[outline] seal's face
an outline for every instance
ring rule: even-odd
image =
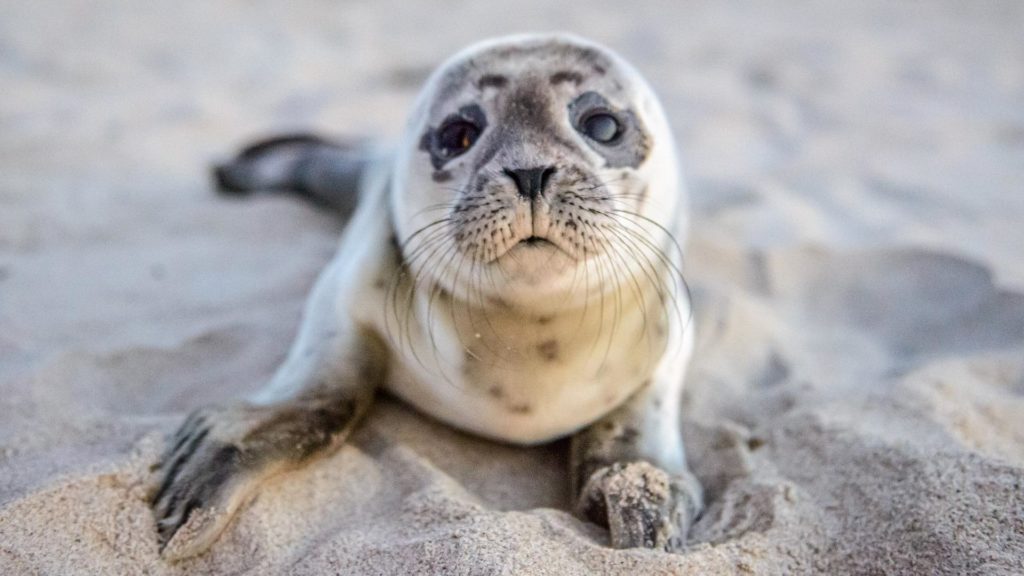
[[[634,71],[605,49],[569,37],[514,37],[467,50],[442,67],[429,81],[412,124],[414,149],[404,150],[399,160],[393,204],[396,228],[407,263],[445,289],[471,297],[486,295],[515,300],[527,295],[580,293],[587,296],[657,268],[665,239],[656,233],[673,227],[676,179],[671,141],[656,100]]]

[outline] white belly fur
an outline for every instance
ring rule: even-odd
[[[404,366],[397,366],[387,383],[387,389],[420,410],[451,425],[475,434],[498,440],[519,444],[537,444],[567,435],[594,421],[622,402],[642,384],[642,380],[592,383],[568,382],[550,383],[547,389],[525,386],[515,391],[516,399],[498,398],[476,383],[442,381]]]
[[[622,315],[614,330],[599,324],[601,318],[593,309],[582,317],[570,313],[542,324],[513,314],[491,311],[486,325],[494,331],[474,332],[473,326],[482,331],[480,319],[475,322],[448,309],[435,310],[432,316],[433,335],[425,333],[420,323],[405,334],[410,338],[400,344],[392,340],[393,360],[386,388],[391,392],[435,418],[478,435],[519,444],[535,444],[567,435],[607,414],[645,384],[663,352],[666,321],[650,306],[646,323],[638,305]]]

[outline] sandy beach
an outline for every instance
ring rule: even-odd
[[[1024,574],[1024,6],[1019,2],[842,3],[592,2],[585,5],[529,0],[507,5],[453,2],[184,2],[6,2],[0,18],[0,574],[466,574],[985,574]],[[570,514],[566,442],[520,449],[462,434],[383,396],[349,444],[333,455],[270,482],[206,555],[173,565],[160,559],[145,489],[166,438],[192,408],[234,399],[263,385],[287,351],[308,289],[334,250],[343,224],[333,215],[284,197],[229,200],[213,194],[206,168],[252,136],[299,129],[384,139],[397,137],[421,81],[448,55],[477,39],[531,30],[568,30],[612,46],[636,65],[660,94],[679,140],[693,212],[685,271],[695,296],[698,344],[683,400],[690,463],[707,490],[708,508],[694,527],[687,554],[609,549],[607,532]]]

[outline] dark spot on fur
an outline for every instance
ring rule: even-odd
[[[631,444],[636,442],[639,437],[639,431],[634,427],[630,426],[625,428],[622,433],[619,437],[619,441],[624,443]]]
[[[487,391],[488,395],[494,398],[499,399],[504,397],[504,391],[501,386],[496,384],[491,386]]]
[[[515,404],[507,405],[507,411],[518,414],[527,414],[531,413],[533,409],[529,404],[525,403],[519,403]]]
[[[536,347],[538,352],[542,358],[548,361],[554,361],[558,359],[559,355],[559,343],[555,340],[547,340]]]
[[[499,308],[506,309],[511,308],[511,305],[505,300],[499,297],[493,296],[488,297],[488,302],[492,305]]]
[[[478,88],[483,89],[487,87],[492,87],[500,89],[507,85],[508,80],[505,76],[494,74],[486,74],[479,79],[477,83]]]
[[[578,85],[583,82],[583,76],[577,72],[573,71],[559,71],[552,75],[549,80],[552,85],[568,82]]]
[[[541,316],[537,318],[537,323],[541,325],[546,325],[551,323],[553,319],[553,316]]]
[[[386,281],[382,278],[378,277],[374,282],[374,287],[379,290],[381,290],[385,289],[386,285]]]
[[[750,450],[754,451],[760,448],[765,444],[764,440],[758,437],[754,436],[747,440],[747,445]]]
[[[445,170],[437,170],[432,173],[432,180],[437,183],[443,183],[451,180],[452,177],[449,171]]]

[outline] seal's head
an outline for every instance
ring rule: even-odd
[[[636,71],[607,48],[567,35],[532,35],[503,38],[475,45],[453,57],[432,75],[420,96],[396,163],[391,200],[394,225],[407,262],[420,278],[427,278],[447,291],[470,298],[495,297],[511,303],[533,303],[546,298],[586,298],[638,278],[649,278],[664,266],[672,234],[681,235],[683,214],[672,138],[657,98]]]

